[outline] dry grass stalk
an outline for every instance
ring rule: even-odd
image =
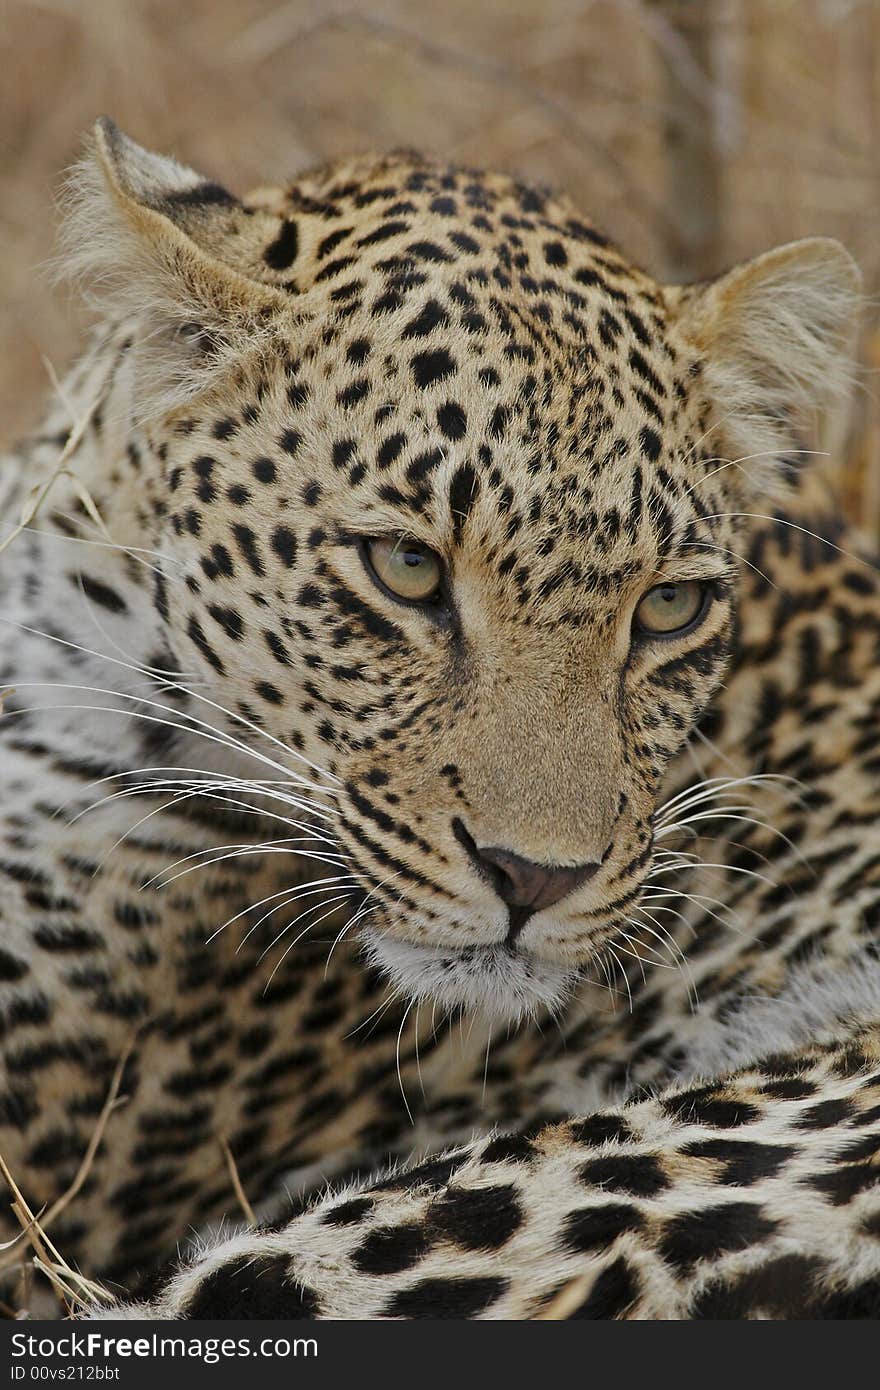
[[[21,1192],[4,1158],[0,1153],[0,1170],[13,1194],[12,1210],[21,1227],[20,1234],[0,1247],[7,1252],[6,1258],[0,1261],[0,1272],[25,1259],[15,1248],[24,1237],[34,1249],[33,1265],[44,1274],[69,1313],[73,1313],[77,1304],[86,1307],[97,1301],[115,1301],[114,1296],[100,1284],[84,1276],[70,1266],[48,1237],[47,1229],[77,1196],[90,1172],[112,1112],[125,1100],[119,1097],[119,1090],[126,1065],[135,1044],[135,1035],[131,1035],[117,1062],[106,1098],[85,1153],[73,1181],[48,1209],[35,1214]]]
[[[47,1253],[47,1246],[57,1258],[57,1263],[65,1264],[40,1227],[38,1217],[32,1212],[5,1161],[0,1154],[0,1170],[15,1198],[11,1204],[11,1209],[22,1228],[22,1232],[30,1243],[35,1253],[33,1263],[43,1270],[49,1280],[54,1292],[69,1314],[73,1313],[74,1307],[69,1298],[67,1288],[54,1272],[54,1262]]]
[[[69,1187],[52,1205],[41,1219],[43,1230],[47,1228],[78,1194],[91,1169],[110,1117],[114,1110],[125,1103],[125,1097],[119,1097],[119,1090],[126,1065],[134,1048],[136,1037],[133,1033],[126,1044],[117,1062],[106,1098],[80,1166]]]
[[[247,1221],[254,1228],[257,1224],[257,1218],[244,1190],[231,1148],[225,1138],[221,1138],[220,1143],[226,1162],[234,1192]]]
[[[116,1299],[114,1295],[100,1284],[82,1275],[62,1259],[58,1261],[48,1261],[35,1254],[33,1265],[44,1274],[64,1302],[69,1314],[74,1315],[78,1309],[84,1311],[92,1311],[97,1303],[114,1304]]]
[[[19,534],[31,525],[52,489],[61,477],[68,477],[88,515],[106,536],[107,529],[93,500],[82,482],[67,465],[70,458],[78,447],[97,408],[98,400],[97,395],[80,417],[75,416],[62,389],[54,369],[48,359],[43,360],[55,390],[68,409],[73,423],[65,444],[54,467],[47,478],[33,488],[24,506],[18,523],[0,543],[0,554],[9,547]]]

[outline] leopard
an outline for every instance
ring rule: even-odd
[[[813,454],[843,450],[862,295],[857,267],[839,242],[817,236],[768,251],[705,282],[668,286],[635,265],[563,195],[407,152],[358,155],[241,197],[175,159],[147,151],[103,118],[68,183],[60,265],[94,311],[91,337],[34,435],[0,464],[0,769],[0,1153],[19,1217],[4,1211],[4,1277],[18,1278],[33,1227],[82,1275],[77,1315],[150,1319],[850,1319],[880,1315],[880,585],[876,547],[843,513]]]

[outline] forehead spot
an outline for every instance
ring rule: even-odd
[[[456,440],[462,438],[466,431],[467,425],[467,415],[461,405],[454,401],[449,400],[437,410],[437,423],[442,433],[449,439]]]
[[[456,370],[456,364],[449,352],[445,349],[437,349],[416,354],[411,361],[411,368],[416,385],[421,389],[426,389],[449,376]]]
[[[436,328],[448,326],[450,321],[449,316],[445,308],[436,299],[429,299],[416,317],[407,324],[403,331],[402,338],[409,339],[427,336]]]

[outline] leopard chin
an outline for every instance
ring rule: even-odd
[[[579,975],[577,970],[531,956],[502,942],[457,950],[418,945],[394,939],[374,927],[364,930],[361,939],[368,963],[381,971],[401,995],[416,1002],[431,1002],[452,1013],[476,1014],[492,1022],[513,1025],[542,1014],[557,1014],[570,998]]]

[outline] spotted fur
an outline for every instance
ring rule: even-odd
[[[76,1174],[121,1055],[122,1096],[82,1190],[58,1218],[52,1238],[90,1272],[141,1294],[143,1316],[532,1317],[572,1286],[579,1317],[863,1316],[880,1310],[880,1036],[878,761],[880,594],[874,564],[801,468],[813,439],[831,438],[846,395],[859,280],[845,251],[822,239],[778,249],[706,286],[667,289],[636,269],[569,205],[510,180],[400,156],[336,166],[246,202],[103,125],[73,187],[65,261],[101,305],[95,339],[41,432],[0,474],[9,516],[68,451],[37,521],[0,556],[4,654],[2,881],[3,1152],[33,1206],[50,1206]],[[210,1243],[171,1274],[154,1273],[187,1230],[236,1215],[224,1141],[249,1194],[268,1203],[278,1177],[303,1194],[298,1214],[275,1202],[275,1224]],[[364,550],[373,536],[405,537],[442,557],[445,583],[429,606],[400,603],[371,577]],[[556,869],[591,868],[560,901],[515,918],[478,853],[486,845]],[[632,615],[653,584],[694,580],[704,587],[699,616],[671,638],[640,635]]]

